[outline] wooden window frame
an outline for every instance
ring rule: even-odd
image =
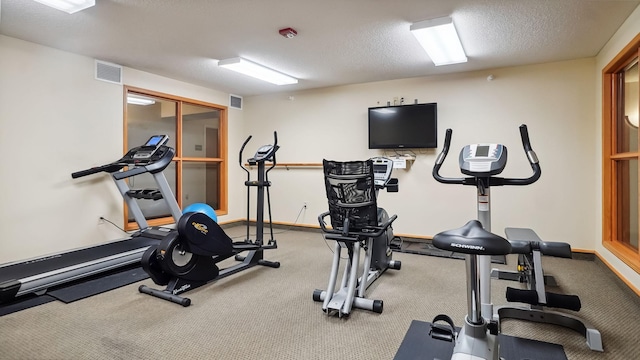
[[[616,74],[640,56],[640,33],[631,42],[606,65],[602,71],[602,89],[603,93],[602,108],[602,144],[603,194],[603,224],[602,245],[635,271],[640,273],[640,249],[634,249],[626,245],[618,239],[620,219],[618,213],[616,166],[619,160],[638,159],[640,164],[640,152],[637,150],[633,152],[618,153],[617,133],[616,128],[619,111],[617,99],[620,95],[621,90],[617,88],[617,78]],[[635,200],[640,202],[640,198]]]
[[[215,209],[218,216],[224,215],[228,214],[228,113],[228,107],[221,105],[182,97],[126,85],[123,88],[123,101],[124,105],[123,116],[123,154],[127,153],[128,136],[127,109],[127,94],[132,93],[142,94],[177,102],[176,119],[176,154],[172,162],[176,165],[176,191],[175,195],[179,206],[182,208],[182,195],[183,191],[182,187],[183,171],[182,165],[188,163],[215,163],[219,164],[220,177],[219,188],[219,206]],[[220,111],[220,115],[218,132],[219,136],[219,149],[218,158],[183,157],[182,130],[182,110],[184,102],[191,105],[210,107]],[[155,226],[166,225],[176,223],[172,216],[162,217],[164,218],[148,219],[148,226]],[[125,230],[129,231],[138,229],[137,222],[128,220],[128,209],[125,202],[124,209],[124,218]]]

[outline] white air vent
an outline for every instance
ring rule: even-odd
[[[95,63],[95,79],[113,83],[122,85],[122,66],[102,61],[96,60]]]
[[[230,99],[229,101],[230,107],[242,110],[242,106],[243,98],[240,96],[234,95],[230,95]]]

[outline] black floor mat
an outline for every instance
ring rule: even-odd
[[[448,258],[460,259],[465,260],[465,255],[463,254],[439,249],[432,245],[431,241],[425,242],[426,241],[418,242],[404,241],[400,244],[399,248],[395,248],[394,251],[406,253],[441,257]],[[502,255],[492,256],[492,263],[502,264],[506,264],[506,256]]]
[[[50,302],[57,300],[51,296],[45,295],[40,296],[34,295],[28,295],[20,298],[13,302],[6,304],[0,305],[0,316],[2,316],[33,307],[44,304]]]
[[[33,294],[20,297],[11,303],[0,305],[0,316],[6,315],[15,312],[57,300],[65,303],[69,303],[108,291],[143,280],[148,278],[148,275],[140,266],[136,265],[115,270],[90,277],[49,289],[45,295],[37,296]]]
[[[108,291],[149,278],[148,274],[140,267],[128,268],[90,278],[58,288],[49,291],[47,294],[56,299],[65,303],[69,303]]]
[[[453,343],[434,339],[429,336],[430,327],[430,323],[414,320],[411,324],[393,360],[433,360],[437,359],[441,360],[450,359],[453,351]],[[524,359],[533,360],[568,360],[561,345],[526,339],[499,334],[500,353],[500,357],[506,360],[520,360]]]

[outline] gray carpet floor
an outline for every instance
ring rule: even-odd
[[[275,230],[279,249],[266,251],[266,259],[282,262],[279,269],[256,267],[186,293],[193,303],[187,308],[139,293],[137,289],[140,284],[155,286],[150,279],[69,304],[54,302],[0,317],[0,359],[364,359],[393,359],[412,320],[431,321],[436,314],[448,313],[459,326],[466,311],[464,261],[396,252],[393,258],[402,262],[401,271],[389,270],[368,290],[369,297],[384,300],[384,312],[380,314],[355,309],[349,318],[328,317],[321,310],[321,304],[312,300],[313,290],[326,287],[332,255],[320,231]],[[640,310],[638,298],[597,261],[544,258],[545,271],[555,276],[561,287],[552,291],[580,295],[583,307],[579,314],[602,332],[605,353],[589,351],[581,334],[556,326],[509,320],[504,322],[502,328],[504,334],[562,344],[569,359],[639,359]],[[505,286],[519,286],[513,282],[493,280],[492,296],[495,306],[504,304]],[[505,265],[494,265],[498,268],[509,269],[515,268],[516,258],[510,254]],[[230,236],[242,238],[244,227],[226,229]]]

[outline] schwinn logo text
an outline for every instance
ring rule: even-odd
[[[460,244],[456,243],[451,243],[451,245],[452,247],[468,249],[484,251],[485,249],[483,246],[475,245]]]

